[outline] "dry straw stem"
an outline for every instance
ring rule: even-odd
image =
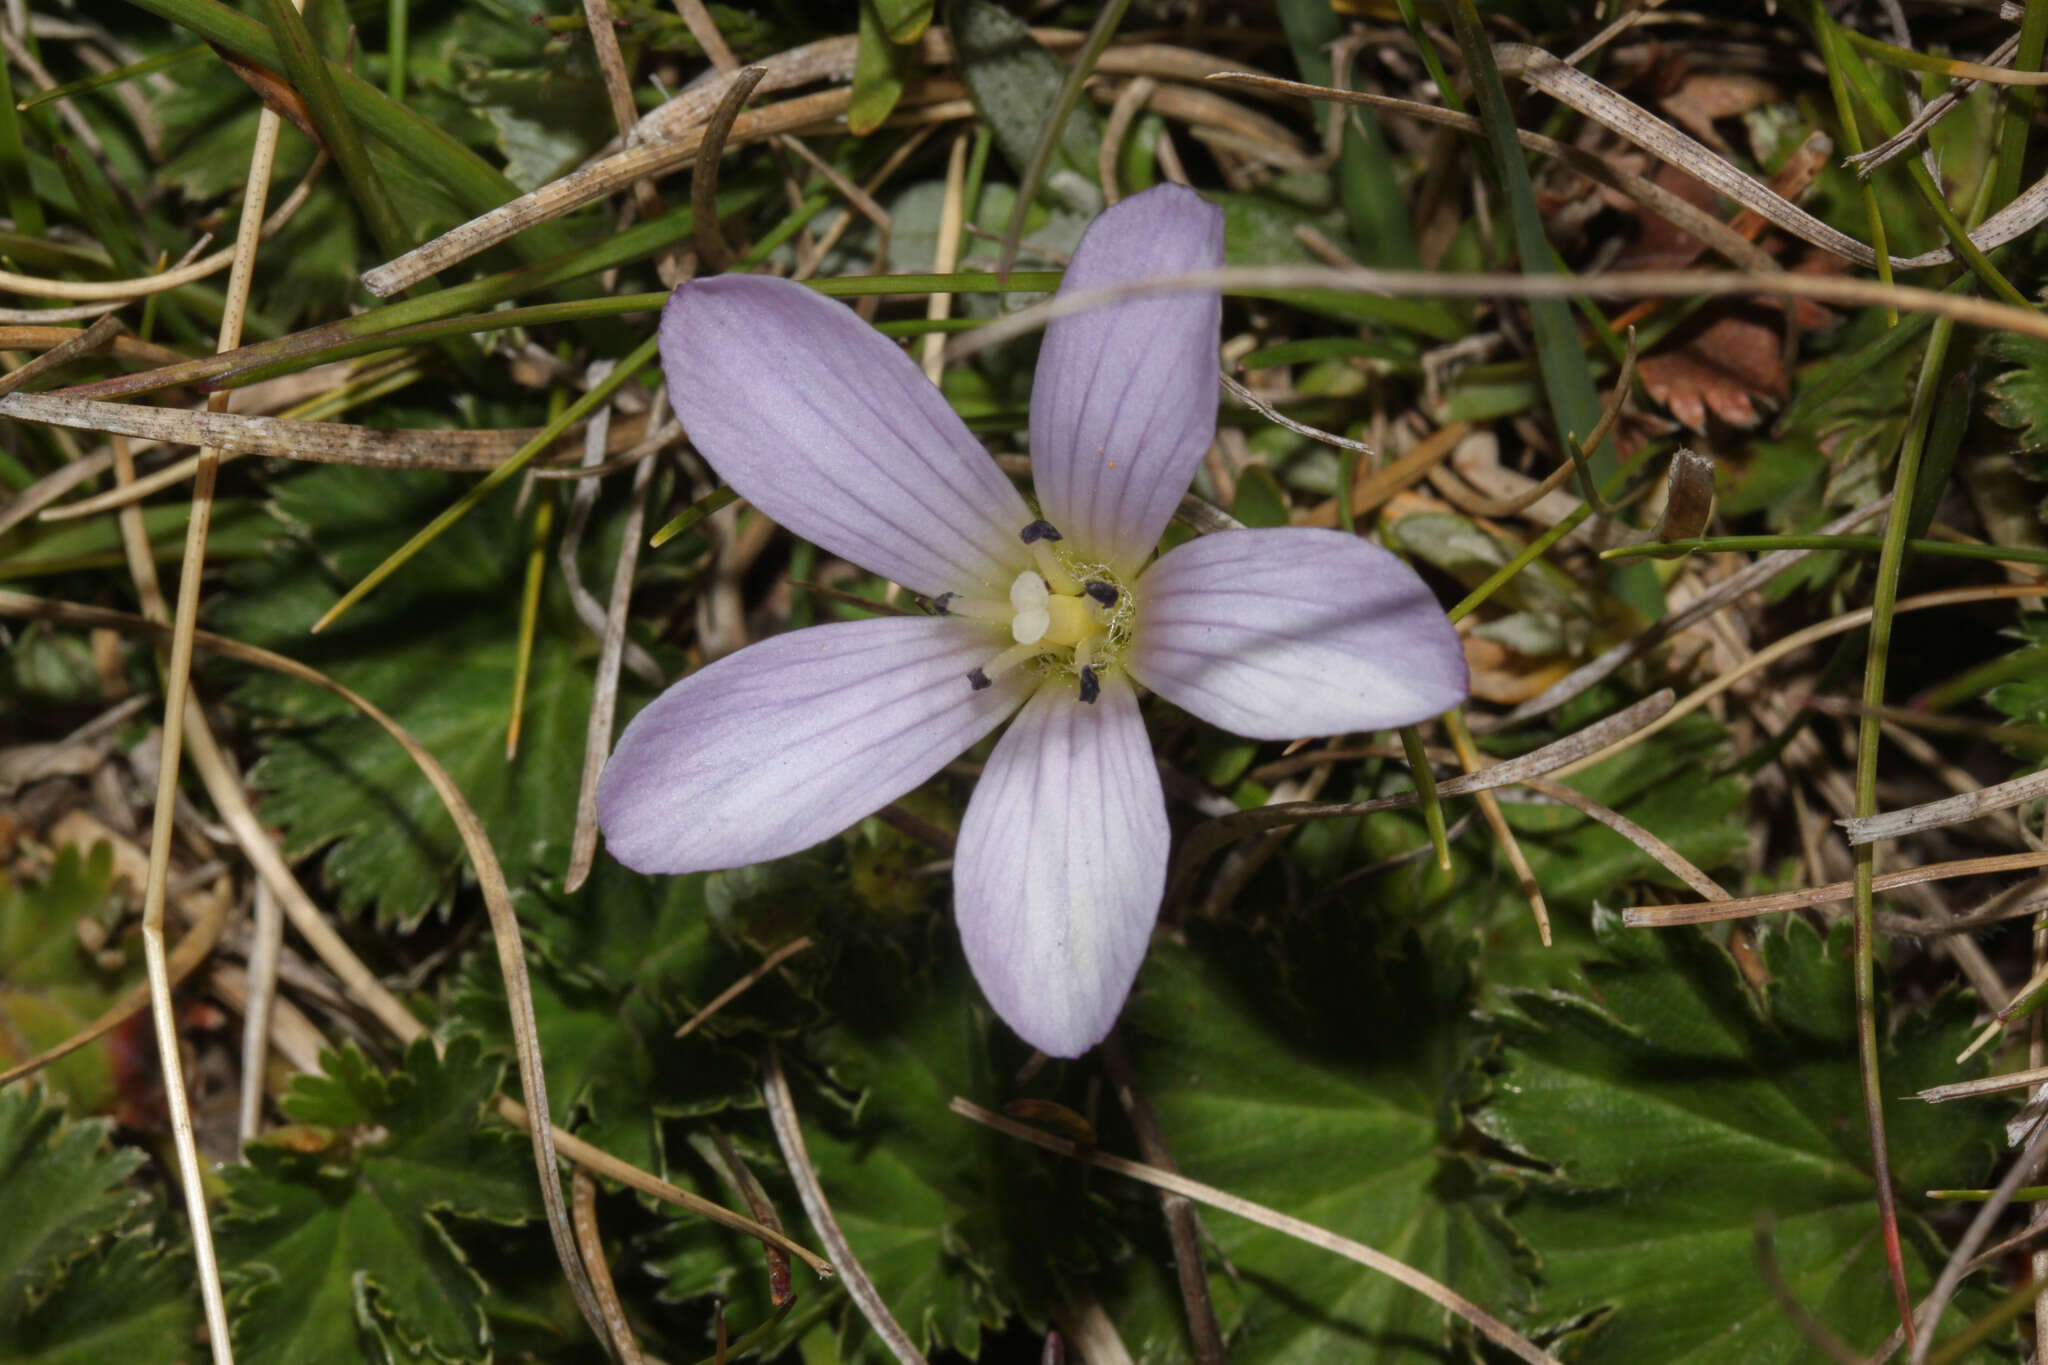
[[[1691,693],[1636,736],[1595,752],[1558,771],[1560,777],[1570,775],[1616,754],[1628,744],[1646,738],[1683,717],[1757,671],[1812,643],[1868,624],[1873,614],[1871,608],[1861,608],[1796,632],[1751,655],[1738,666]],[[1894,614],[1973,602],[2048,596],[2048,584],[2000,585],[1944,590],[1899,600],[1894,607]]]
[[[470,430],[462,429],[386,429],[211,411],[186,411],[67,397],[59,394],[10,393],[0,398],[0,417],[171,444],[203,444],[228,453],[395,469],[434,469],[481,473],[499,466],[539,429]]]
[[[1846,818],[1837,821],[1846,831],[1851,846],[1904,837],[1974,819],[2048,796],[2048,772],[2044,770],[1986,788],[1925,804],[1863,818]]]
[[[96,351],[110,342],[121,326],[117,320],[107,316],[85,329],[68,333],[58,343],[0,379],[0,397],[11,393],[28,383],[63,366],[73,359]]]
[[[1658,928],[1751,917],[1850,899],[1855,894],[1852,880],[1794,891],[1774,893],[1710,903],[1642,906],[1624,909],[1623,922],[1630,927]],[[1873,892],[1883,892],[1934,881],[2048,867],[2048,852],[2028,852],[1950,861],[1873,876],[1871,883]]]
[[[1652,833],[1620,813],[1561,783],[1538,777],[1525,777],[1520,784],[1531,791],[1577,810],[1614,830],[1710,901],[1726,901],[1729,893],[1703,871]]]
[[[2034,1087],[2048,1081],[2048,1066],[2044,1066],[1962,1082],[1933,1087],[1918,1092],[1914,1097],[1932,1104]]]
[[[1917,1334],[1909,1358],[1909,1365],[1924,1365],[1933,1347],[1937,1325],[1964,1276],[1973,1257],[2022,1184],[2033,1173],[2048,1150],[2048,1122],[2037,1121],[2029,1141],[1957,1243],[1931,1291],[1915,1315]]]
[[[829,1251],[850,1297],[900,1365],[927,1365],[926,1359],[894,1317],[854,1253],[832,1211],[806,1150],[798,1117],[776,1046],[770,1041],[764,1054],[761,1086],[768,1114],[788,1170],[810,1221]]]
[[[1673,705],[1673,692],[1663,689],[1625,709],[1525,755],[1437,784],[1438,797],[1447,798],[1520,783],[1526,778],[1558,771],[1584,755],[1646,730]],[[1419,805],[1419,793],[1411,790],[1372,800],[1343,803],[1291,802],[1271,805],[1222,816],[1196,827],[1184,841],[1166,897],[1172,901],[1204,859],[1221,847],[1251,834],[1321,818],[1347,818]]]
[[[1698,599],[1629,640],[1611,648],[1502,717],[1480,717],[1484,724],[1474,728],[1489,731],[1508,729],[1562,706],[1644,653],[1718,611],[1742,595],[1757,589],[1813,552],[1809,550],[1781,550],[1762,556],[1731,576],[1716,583]],[[1890,505],[1892,497],[1888,494],[1821,527],[1821,535],[1843,534],[1883,513]],[[1555,478],[1572,468],[1562,465]]]
[[[718,223],[717,203],[718,167],[734,125],[745,104],[767,71],[757,64],[743,69],[733,75],[719,104],[699,138],[692,182],[693,227],[698,254],[706,272],[715,273],[726,270],[732,258]]]
[[[803,935],[777,948],[758,965],[720,993],[678,1028],[673,1036],[679,1039],[688,1035],[730,1003],[751,988],[782,963],[813,946],[813,940],[807,935]]]
[[[614,571],[609,601],[600,621],[600,655],[593,683],[593,701],[586,728],[585,755],[565,886],[572,893],[583,885],[594,863],[597,836],[596,787],[611,742],[621,668],[629,649],[625,628],[637,559],[643,537],[644,519],[654,462],[646,460],[636,471]],[[596,498],[596,480],[579,483],[572,514],[578,536]],[[660,669],[638,646],[630,646],[660,685]],[[566,578],[574,573],[574,557],[566,534],[562,564]],[[572,588],[582,587],[572,576]]]
[[[82,282],[43,279],[0,270],[0,290],[34,297],[86,301],[111,301],[116,305],[188,285],[218,273],[235,262],[238,246],[231,246],[194,262],[161,273],[122,280]],[[319,153],[293,192],[261,226],[261,237],[266,239],[288,223],[308,199],[316,177],[327,162],[326,153]],[[55,320],[58,314],[39,310],[32,315],[36,319]]]
[[[1834,229],[1737,168],[1695,140],[1547,52],[1523,44],[1503,43],[1493,47],[1502,74],[1515,76],[1723,194],[1801,240],[1866,268],[1877,265],[1877,255],[1869,246]],[[2024,235],[2048,216],[2048,179],[2043,179],[1983,222],[1969,239],[1985,252]],[[1955,262],[1954,249],[1945,247],[1910,258],[1888,258],[1894,270],[1918,270]]]
[[[1507,824],[1492,791],[1475,792],[1475,801],[1488,827],[1504,854],[1530,907],[1542,947],[1552,945],[1552,929],[1547,905],[1536,877],[1512,830]],[[1471,734],[1459,710],[1454,709],[1445,715],[1445,726],[1453,741],[1460,765],[1467,774],[1476,773],[1489,766],[1473,744]],[[1448,871],[1449,863],[1446,848],[1441,866]]]
[[[638,122],[624,149],[513,200],[363,274],[362,282],[371,292],[384,298],[532,227],[628,187],[637,180],[679,169],[695,159],[705,125],[738,74],[724,71],[682,93]],[[821,82],[842,83],[839,87],[780,102],[738,118],[727,141],[732,145],[773,138],[815,126],[835,132],[848,107],[858,39],[850,36],[822,40],[764,58],[760,94],[774,94]],[[1157,44],[1139,44],[1107,50],[1094,68],[1100,74],[1143,75],[1197,82],[1226,65],[1206,53]],[[945,29],[928,28],[914,56],[925,65],[946,66],[954,57]],[[1058,50],[1078,46],[1083,35],[1066,30],[1031,30],[1036,41]],[[940,82],[922,82],[905,91],[908,100],[940,95]],[[946,118],[971,115],[972,106],[954,102]]]
[[[165,901],[187,713],[199,712],[189,693],[190,670],[219,449],[207,444],[200,450],[169,648],[163,667],[164,712],[141,929],[152,1000],[152,1011],[172,1129],[185,1195],[211,1352],[217,1365],[232,1365],[233,1348],[183,1074],[180,1042],[170,993],[163,935]],[[260,113],[245,181],[240,224],[224,299],[217,351],[233,350],[240,342],[280,128],[278,117],[267,109]],[[142,562],[150,561],[133,514],[123,520],[124,543]],[[152,566],[147,577],[137,583],[163,614]],[[225,393],[208,400],[211,408],[225,407]]]
[[[596,1183],[585,1170],[578,1168],[573,1172],[571,1182],[571,1205],[572,1221],[580,1256],[589,1270],[606,1325],[621,1365],[641,1365],[642,1358],[609,1270],[596,1210]]]
[[[187,718],[194,760],[214,805],[259,874],[277,892],[293,925],[350,993],[401,1042],[411,1043],[429,1032],[353,952],[298,883],[256,815],[194,702]],[[459,828],[475,827],[481,844],[465,843],[473,857],[498,866],[467,804],[435,759],[400,726],[367,699],[297,660],[205,631],[195,631],[194,645],[321,688],[356,708],[399,742],[437,791]],[[785,1236],[649,1174],[561,1130],[553,1130],[554,1143],[565,1156],[595,1172],[788,1252],[824,1278],[834,1274],[831,1264]],[[166,625],[127,613],[0,590],[0,616],[40,619],[161,639],[170,635]],[[530,1128],[533,1122],[524,1105],[500,1096],[497,1111],[517,1127]],[[478,861],[478,881],[488,900],[494,889]],[[501,893],[505,885],[499,872],[494,887]]]
[[[1784,269],[1774,257],[1718,218],[1661,185],[1585,150],[1532,131],[1518,129],[1516,135],[1521,146],[1555,160],[1581,175],[1624,194],[1700,241],[1732,264],[1761,273],[1779,273]],[[1209,77],[1214,83],[1335,103],[1362,105],[1474,134],[1484,132],[1478,118],[1438,106],[1387,96],[1303,83],[1230,70]]]
[[[957,1096],[949,1104],[951,1111],[969,1120],[1054,1153],[1175,1193],[1351,1260],[1415,1290],[1467,1322],[1497,1344],[1530,1365],[1561,1365],[1556,1359],[1475,1304],[1434,1279],[1363,1244],[1198,1181],[1148,1165],[1101,1153],[992,1112]]]
[[[1005,315],[948,343],[949,363],[1045,327],[1052,320],[1128,298],[1212,288],[1242,294],[1319,289],[1390,296],[1458,299],[1709,298],[1754,296],[1805,299],[1851,307],[1876,306],[1946,318],[1988,332],[2006,331],[2048,341],[2048,314],[1976,297],[1915,287],[1800,273],[1669,271],[1615,272],[1590,276],[1459,273],[1286,265],[1225,267],[1066,293]]]

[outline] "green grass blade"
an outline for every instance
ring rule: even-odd
[[[503,464],[493,470],[448,508],[345,593],[312,627],[314,634],[324,629],[494,491],[527,466],[567,428],[609,400],[613,392],[655,360],[658,337],[649,337],[605,377],[544,427]]]
[[[375,169],[354,122],[343,108],[337,87],[301,13],[287,0],[264,0],[271,34],[284,59],[284,70],[307,105],[310,116],[349,187],[350,196],[368,224],[384,257],[397,256],[417,244],[403,225],[388,192]]]
[[[1472,0],[1452,0],[1451,9],[1482,122],[1508,204],[1519,256],[1525,273],[1554,273],[1558,268],[1539,213],[1506,93]],[[1572,432],[1592,433],[1603,415],[1588,360],[1580,343],[1570,304],[1563,299],[1535,299],[1528,303],[1544,387],[1552,408],[1559,438],[1570,447]],[[1636,563],[1609,575],[1608,586],[1617,598],[1652,620],[1665,612],[1661,585],[1651,566]],[[1619,469],[1612,440],[1606,440],[1587,456],[1595,481],[1604,485]]]
[[[441,127],[331,62],[325,64],[343,108],[368,131],[438,184],[470,213],[482,213],[520,195],[520,188]],[[264,24],[215,0],[134,0],[136,6],[248,59],[282,71],[285,58]],[[550,223],[534,227],[512,240],[513,248],[533,261],[559,255],[575,245],[561,225]]]

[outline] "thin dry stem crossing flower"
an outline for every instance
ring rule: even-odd
[[[1487,1338],[1530,1365],[1562,1365],[1555,1358],[1474,1303],[1434,1279],[1393,1258],[1353,1240],[1192,1179],[1090,1149],[994,1113],[957,1096],[949,1103],[951,1111],[969,1120],[1044,1149],[1140,1181],[1239,1216],[1365,1266],[1423,1294],[1480,1331]]]
[[[761,1090],[784,1162],[814,1229],[831,1254],[850,1297],[900,1365],[927,1365],[926,1359],[891,1312],[855,1254],[837,1220],[806,1151],[800,1122],[775,1043],[769,1042],[763,1059]]]

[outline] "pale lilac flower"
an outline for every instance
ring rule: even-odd
[[[1057,319],[1046,330],[1029,417],[1037,509],[1031,508],[907,355],[840,304],[784,280],[731,275],[678,286],[661,319],[661,350],[673,406],[699,451],[744,499],[793,532],[934,602],[937,614],[836,623],[786,633],[714,662],[672,687],[629,724],[599,783],[599,817],[612,854],[637,871],[677,873],[753,864],[807,848],[911,791],[1011,716],[964,813],[954,865],[956,919],[971,968],[994,1009],[1025,1041],[1054,1056],[1079,1056],[1110,1029],[1144,956],[1163,891],[1170,842],[1165,803],[1135,693],[1142,685],[1200,718],[1255,740],[1378,730],[1422,720],[1462,701],[1469,681],[1458,639],[1425,584],[1395,556],[1350,534],[1303,528],[1229,531],[1195,539],[1147,564],[1215,431],[1220,295],[1212,289],[1134,297]],[[1080,290],[1221,265],[1223,214],[1186,189],[1162,186],[1125,199],[1089,227],[1061,288]]]

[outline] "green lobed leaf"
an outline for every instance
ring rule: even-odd
[[[558,878],[517,890],[514,898],[527,940],[533,1000],[555,1118],[613,1154],[660,1175],[669,1173],[660,1120],[758,1103],[752,1066],[722,1043],[736,1032],[789,1027],[775,1021],[807,1010],[778,972],[723,1009],[686,1040],[673,1037],[680,1025],[755,966],[765,954],[748,946],[743,925],[718,925],[706,904],[706,876],[650,877],[634,874],[602,855],[588,883],[574,896],[561,892]],[[479,951],[467,963],[451,1003],[455,1027],[477,1033],[494,1056],[512,1056],[509,1022],[495,954]],[[818,970],[810,954],[793,960],[788,971],[803,976]],[[774,946],[794,932],[765,927]]]
[[[1503,1075],[1479,1125],[1508,1147],[1557,1167],[1512,1216],[1543,1258],[1542,1318],[1582,1333],[1581,1362],[1793,1362],[1813,1359],[1811,1346],[1776,1300],[1759,1269],[1754,1241],[1768,1227],[1785,1284],[1819,1320],[1861,1352],[1877,1346],[1895,1321],[1877,1226],[1859,1087],[1847,926],[1827,940],[1798,918],[1767,930],[1761,946],[1768,987],[1752,989],[1727,953],[1702,932],[1630,930],[1605,911],[1593,924],[1599,952],[1571,991],[1513,992]],[[1945,1258],[1940,1243],[1910,1209],[1924,1187],[1973,1184],[1988,1164],[1985,1111],[1900,1101],[1886,1107],[1910,1278],[1922,1293]],[[1973,1003],[1952,992],[1885,1029],[1884,1086],[1892,1096],[1958,1077],[1953,1059],[1969,1038]]]
[[[1196,927],[1189,947],[1155,944],[1123,1024],[1141,1086],[1184,1173],[1377,1248],[1511,1318],[1531,1307],[1531,1258],[1501,1214],[1517,1183],[1473,1159],[1463,1112],[1486,1091],[1480,1067],[1492,1040],[1472,1019],[1471,946],[1455,937],[1398,934],[1392,945],[1349,909],[1329,908],[1291,924],[1274,942],[1260,942],[1241,930]],[[1226,1214],[1205,1211],[1207,1233],[1236,1269],[1237,1284],[1211,1259],[1208,1280],[1236,1362],[1252,1365],[1339,1360],[1436,1361],[1447,1358],[1453,1332],[1432,1302],[1361,1266]],[[1123,1313],[1111,1308],[1140,1359],[1163,1362],[1187,1358],[1178,1295],[1143,1282],[1173,1279],[1166,1248],[1152,1245],[1123,1270],[1133,1297]],[[1137,1309],[1146,1302],[1169,1305],[1166,1317]]]
[[[1992,379],[1985,388],[1992,400],[1988,413],[1995,420],[2019,433],[2024,447],[2033,452],[2048,450],[2048,341],[2003,332],[1993,337],[1990,344],[1992,357],[2012,367]]]
[[[165,1249],[147,1228],[138,1228],[116,1237],[104,1250],[79,1261],[34,1312],[0,1332],[0,1365],[190,1365],[202,1351],[195,1339],[201,1313],[188,1249]]]
[[[114,905],[112,847],[100,842],[85,856],[75,845],[61,848],[47,878],[40,882],[16,881],[0,873],[0,1064],[11,1065],[61,1043],[103,1013],[141,975],[140,962],[124,949],[101,962],[81,946],[77,930],[82,921],[104,923]],[[106,1044],[96,1043],[61,1058],[44,1070],[44,1078],[79,1113],[97,1113],[111,1108],[117,1096]]]
[[[0,1205],[7,1213],[0,1221],[0,1338],[48,1297],[73,1263],[134,1218],[148,1197],[125,1183],[144,1160],[136,1150],[108,1148],[109,1123],[102,1120],[65,1123],[63,1104],[50,1100],[35,1081],[22,1081],[0,1091]]]
[[[474,1039],[457,1038],[440,1057],[425,1038],[408,1047],[400,1072],[381,1073],[352,1046],[323,1056],[324,1075],[298,1076],[280,1106],[294,1121],[332,1130],[332,1143],[315,1151],[303,1150],[319,1130],[286,1129],[248,1148],[249,1165],[225,1168],[229,1212],[217,1222],[218,1249],[225,1276],[233,1287],[237,1358],[254,1364],[356,1359],[361,1339],[389,1334],[404,1351],[451,1363],[488,1360],[491,1342],[482,1304],[485,1287],[447,1234],[446,1217],[516,1223],[539,1216],[539,1200],[527,1144],[509,1129],[482,1121],[482,1108],[496,1088],[500,1070]]]
[[[483,502],[330,631],[309,639],[305,629],[335,597],[456,496],[461,482],[444,476],[333,468],[282,481],[276,488],[276,512],[284,527],[263,562],[244,565],[220,615],[226,633],[297,656],[383,706],[445,766],[481,820],[511,884],[525,882],[547,840],[564,840],[571,827],[591,692],[587,632],[554,594],[544,603],[533,651],[519,755],[508,762],[505,741],[517,648],[518,595],[528,540],[509,488]],[[242,703],[290,726],[266,735],[267,754],[251,774],[265,820],[280,826],[295,857],[327,847],[323,866],[346,910],[372,909],[380,923],[407,928],[450,897],[467,859],[446,810],[405,753],[374,724],[328,694],[271,675],[254,675],[237,692]],[[622,689],[622,711],[629,714],[646,695],[629,681]]]

